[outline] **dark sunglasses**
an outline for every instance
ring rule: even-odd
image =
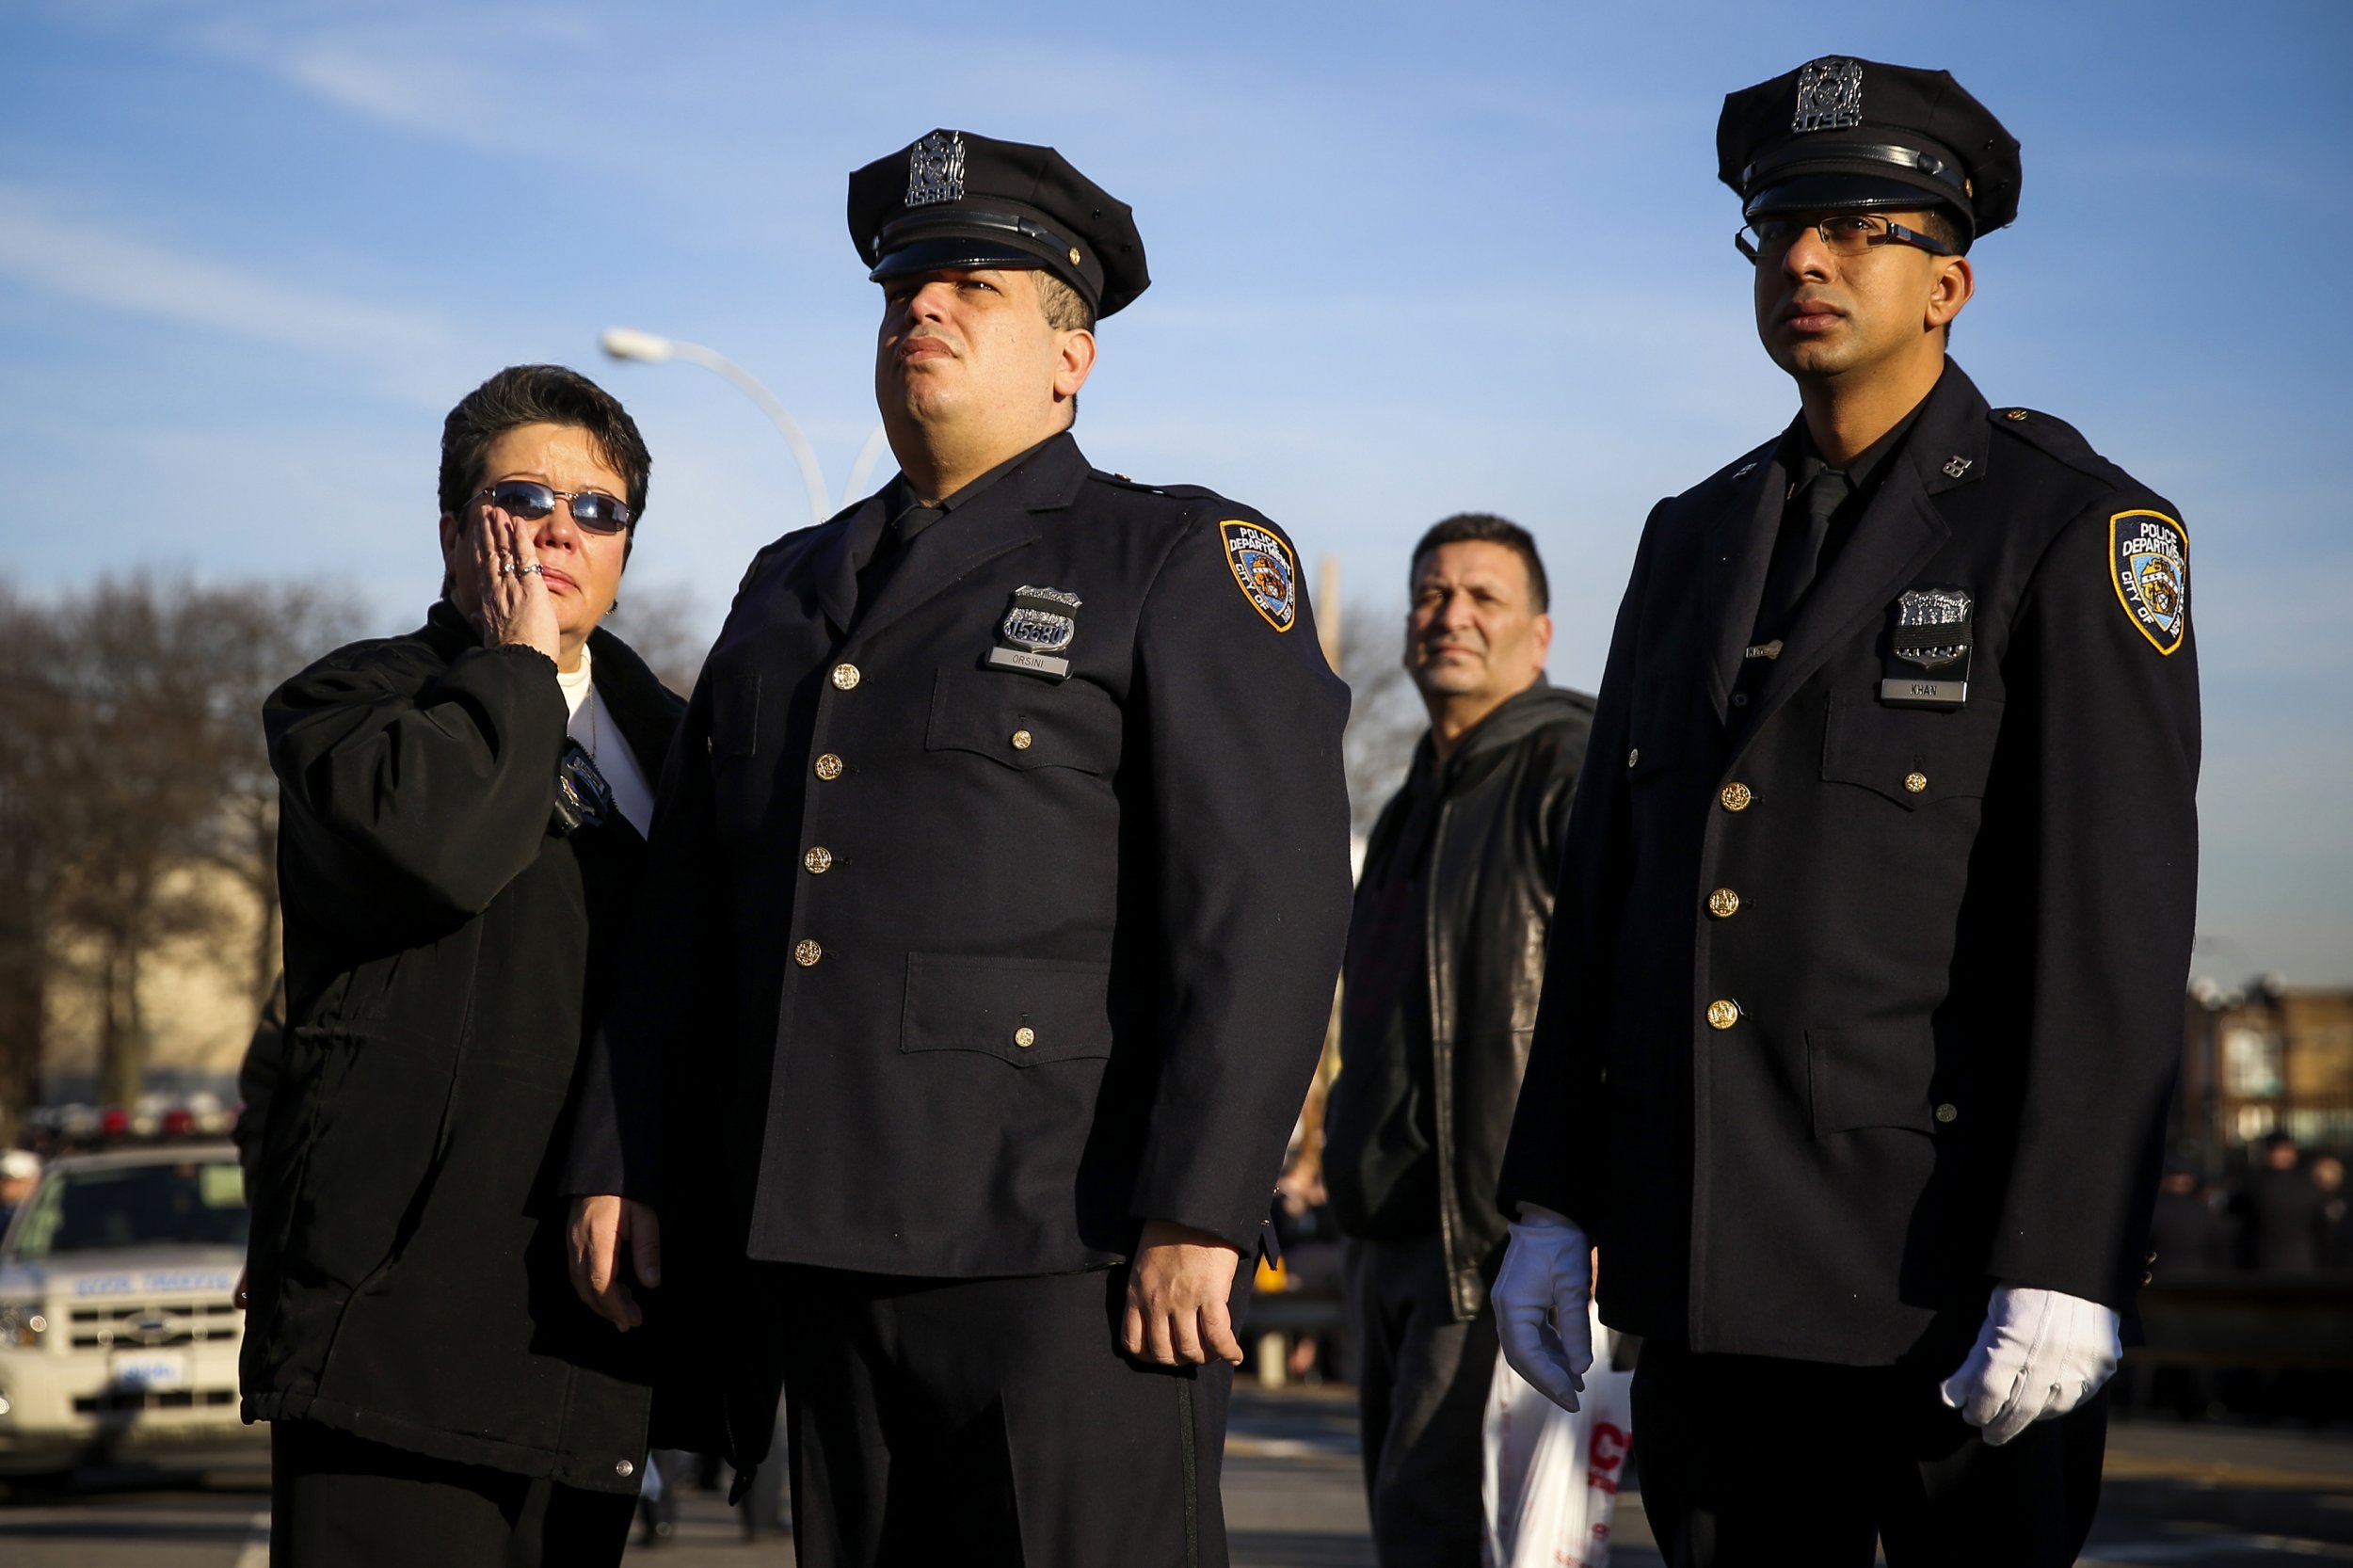
[[[565,492],[534,481],[507,480],[489,485],[476,494],[474,500],[487,500],[522,520],[536,521],[552,514],[558,499],[568,503],[572,522],[587,532],[607,536],[624,530],[633,520],[633,511],[626,503],[597,491]]]

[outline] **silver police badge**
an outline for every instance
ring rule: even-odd
[[[1008,668],[1059,681],[1068,677],[1071,663],[1064,655],[1075,640],[1076,619],[1070,613],[1082,606],[1080,597],[1059,589],[1024,585],[1016,590],[1000,629],[1000,647],[990,649],[985,662],[993,667]]]
[[[1951,711],[1966,703],[1974,632],[1972,594],[1959,587],[1928,587],[1907,591],[1898,597],[1879,693],[1882,705]]]
[[[965,148],[960,132],[935,131],[920,138],[910,153],[908,184],[904,203],[909,208],[963,200],[965,193]]]
[[[1793,132],[1803,133],[1850,128],[1861,124],[1862,62],[1849,58],[1831,56],[1812,61],[1801,68],[1791,128]]]
[[[1898,602],[1898,628],[1957,628],[1956,640],[1946,644],[1930,639],[1899,638],[1895,651],[1899,658],[1924,668],[1938,668],[1955,662],[1968,652],[1967,629],[1974,601],[1969,594],[1958,589],[1923,589],[1904,592]]]

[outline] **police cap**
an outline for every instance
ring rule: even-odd
[[[1727,95],[1716,133],[1721,180],[1742,197],[1745,217],[1801,211],[1945,206],[1973,237],[2007,225],[2016,216],[2021,181],[2020,146],[1994,117],[1945,71],[1927,71],[1841,56],[1823,56],[1776,78]]]
[[[955,267],[1043,267],[1079,291],[1097,318],[1112,314],[1136,298],[1149,284],[1144,247],[1129,208],[1091,182],[1052,148],[1008,142],[955,130],[936,129],[905,148],[852,173],[846,211],[850,233],[873,280]]]

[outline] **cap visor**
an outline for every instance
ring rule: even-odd
[[[891,250],[870,271],[870,280],[879,281],[894,277],[960,268],[1047,268],[1048,263],[1038,256],[998,240],[952,235],[915,241]]]
[[[1820,172],[1795,176],[1773,184],[1746,201],[1742,216],[1750,217],[1807,211],[1953,208],[1952,191],[1877,174]]]

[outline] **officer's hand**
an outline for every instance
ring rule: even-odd
[[[570,1278],[576,1292],[587,1306],[624,1332],[643,1323],[643,1312],[621,1273],[621,1256],[626,1247],[636,1284],[643,1288],[655,1288],[660,1283],[660,1232],[657,1213],[648,1206],[610,1193],[574,1197],[568,1232]]]
[[[1128,1276],[1122,1344],[1129,1355],[1162,1365],[1201,1364],[1213,1356],[1237,1366],[1243,1353],[1233,1332],[1227,1304],[1241,1254],[1215,1235],[1166,1221],[1146,1221]]]
[[[528,646],[560,663],[561,640],[557,617],[532,536],[534,530],[501,508],[485,507],[480,527],[472,531],[470,548],[478,580],[479,613],[486,647]]]
[[[1523,1202],[1522,1219],[1511,1224],[1509,1245],[1491,1298],[1497,1313],[1498,1338],[1506,1361],[1522,1378],[1565,1410],[1578,1410],[1584,1376],[1593,1361],[1589,1306],[1592,1284],[1592,1249],[1581,1228],[1559,1214]]]
[[[2115,1370],[2121,1353],[2119,1314],[2096,1303],[2041,1288],[1997,1287],[1977,1341],[1960,1369],[1941,1385],[1943,1400],[1981,1432],[1988,1445],[2005,1445],[2037,1420],[2065,1415],[2092,1397]]]

